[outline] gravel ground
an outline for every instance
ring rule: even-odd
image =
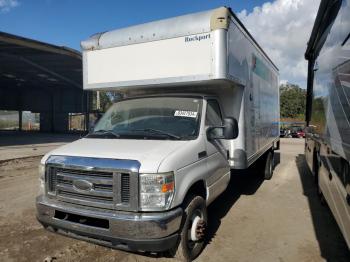
[[[350,261],[350,253],[328,208],[320,205],[311,176],[307,169],[303,152],[303,139],[283,139],[281,145],[281,153],[276,152],[276,168],[273,178],[269,181],[262,181],[256,173],[260,171],[255,168],[234,175],[229,188],[209,208],[209,231],[206,248],[196,261],[346,261]],[[0,261],[59,261],[173,261],[173,259],[167,258],[161,256],[155,257],[148,254],[135,254],[107,248],[61,236],[44,230],[35,218],[35,208],[34,201],[37,190],[37,167],[40,157],[34,157],[21,160],[14,160],[0,164]]]

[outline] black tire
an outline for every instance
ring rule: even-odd
[[[182,227],[179,236],[179,240],[177,245],[173,249],[169,250],[169,254],[174,257],[182,261],[191,261],[195,259],[202,251],[204,247],[205,243],[205,228],[207,224],[207,214],[206,203],[202,196],[192,196],[187,197],[187,201],[185,201],[183,219]],[[196,241],[192,241],[190,233],[196,217],[200,217],[200,221],[204,223],[202,227],[197,227],[200,232],[200,239]]]
[[[266,154],[265,157],[265,161],[264,165],[263,176],[265,180],[270,180],[272,178],[274,166],[274,155],[273,150],[269,150]]]

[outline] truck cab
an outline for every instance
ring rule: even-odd
[[[42,159],[41,176],[42,193],[37,202],[39,221],[46,226],[63,233],[71,230],[84,237],[107,241],[110,245],[135,250],[144,250],[159,251],[168,250],[177,243],[184,210],[183,204],[196,198],[201,204],[191,213],[192,217],[187,230],[193,231],[188,242],[197,243],[201,236],[198,230],[204,230],[207,223],[206,206],[225,190],[230,180],[230,167],[227,160],[228,155],[220,139],[232,139],[238,135],[237,120],[223,118],[218,99],[212,96],[198,95],[175,95],[147,96],[130,98],[114,103],[86,137],[51,152]]]

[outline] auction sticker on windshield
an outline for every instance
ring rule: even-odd
[[[174,114],[174,116],[186,117],[195,118],[197,117],[197,113],[199,112],[192,111],[178,110],[176,110]]]

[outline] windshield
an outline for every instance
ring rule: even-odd
[[[88,137],[125,138],[160,139],[186,140],[196,138],[198,134],[200,115],[202,104],[202,100],[198,98],[182,97],[149,97],[147,98],[138,98],[121,101],[113,104],[100,120],[94,128],[93,132],[88,135]]]

